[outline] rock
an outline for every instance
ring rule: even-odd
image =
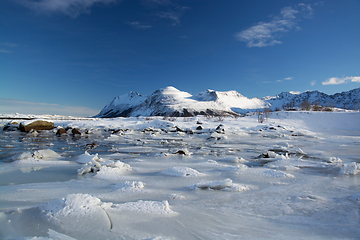
[[[124,130],[120,129],[116,129],[118,130],[114,130],[112,133],[112,134],[116,134],[120,132],[121,131],[122,132]]]
[[[177,132],[187,132],[185,131],[180,128],[176,126],[175,125],[176,131]]]
[[[73,128],[72,131],[71,131],[74,136],[77,135],[81,135],[81,133],[77,128]]]
[[[19,124],[17,122],[13,121],[11,122],[10,122],[3,127],[3,131],[12,131],[19,130]]]
[[[220,133],[225,133],[225,130],[223,125],[221,124],[216,128],[215,132]]]
[[[26,124],[24,122],[20,124],[20,128],[19,126],[21,132],[28,132],[33,129],[38,131],[45,130],[50,130],[54,128],[54,124],[55,123],[42,120],[39,120]]]
[[[92,143],[90,144],[86,144],[85,149],[90,150],[95,148],[99,146],[100,145],[96,143]]]
[[[56,135],[60,136],[64,134],[67,134],[66,130],[62,128],[59,128],[56,133]]]
[[[203,130],[202,126],[199,126],[195,129],[198,130]]]
[[[186,155],[185,151],[181,150],[179,150],[173,154]]]

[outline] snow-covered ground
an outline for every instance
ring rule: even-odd
[[[55,135],[57,129],[35,133],[22,133],[18,131],[0,131],[0,239],[324,239],[359,239],[360,232],[360,112],[273,112],[264,123],[258,123],[256,115],[238,118],[205,117],[175,118],[150,117],[103,119],[52,120],[56,126],[77,128],[82,132],[81,136],[71,134],[60,136]]]

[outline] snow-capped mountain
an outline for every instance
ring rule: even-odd
[[[136,92],[130,92],[130,93],[120,96],[116,97],[108,104],[103,108],[99,114],[94,117],[98,117],[109,118],[111,117],[126,116],[132,111],[132,109],[138,106],[147,99],[147,96],[143,96],[139,94]]]
[[[318,105],[325,106],[345,107],[349,109],[358,109],[360,105],[360,88],[346,92],[329,95],[316,91],[309,91],[302,93],[284,92],[274,97],[256,98],[249,99],[236,91],[229,91],[223,92],[211,90],[207,90],[194,95],[179,90],[173,87],[166,88],[157,90],[149,96],[143,96],[135,92],[116,97],[108,104],[101,111],[96,117],[108,118],[113,117],[138,116],[189,116],[210,114],[211,115],[235,115],[252,111],[259,109],[270,108],[274,110],[277,108],[282,109],[284,105],[291,103],[292,107],[299,107],[305,100],[312,104],[317,103]]]
[[[266,97],[262,99],[270,104],[271,109],[275,110],[277,108],[282,109],[284,105],[289,105],[293,107],[300,107],[302,103],[306,101],[313,105],[316,104],[320,106],[324,106],[351,109],[356,110],[360,108],[360,88],[359,88],[348,91],[330,95],[317,91],[308,91],[301,93],[283,92],[274,97]]]

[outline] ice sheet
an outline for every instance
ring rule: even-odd
[[[266,239],[356,239],[360,235],[359,204],[360,174],[360,113],[286,112],[274,112],[265,123],[258,123],[255,115],[242,118],[225,118],[221,123],[215,118],[196,117],[192,118],[172,118],[152,117],[76,120],[54,120],[55,126],[76,127],[82,132],[81,136],[56,136],[53,131],[41,131],[37,136],[16,131],[1,131],[0,139],[0,239],[49,239]],[[202,130],[197,130],[198,122],[202,123]],[[216,132],[220,124],[224,131]]]

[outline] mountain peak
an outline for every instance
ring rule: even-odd
[[[236,91],[217,91],[208,89],[202,92],[192,95],[189,93],[179,90],[170,86],[157,90],[149,96],[143,96],[136,92],[131,92],[127,94],[116,97],[108,104],[102,110],[96,117],[114,117],[137,116],[185,116],[204,115],[208,114],[213,115],[235,115],[269,107],[273,109],[282,109],[286,104],[290,103],[297,108],[305,101],[324,106],[335,106],[340,108],[345,106],[348,109],[359,109],[360,105],[360,88],[345,92],[329,95],[316,91],[307,91],[302,93],[296,92],[282,92],[274,97],[256,98],[249,99]]]

